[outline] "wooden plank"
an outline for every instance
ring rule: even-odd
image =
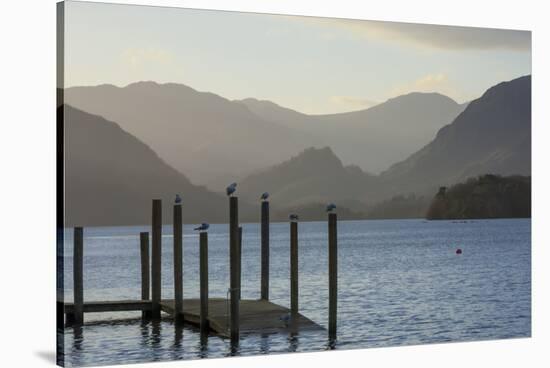
[[[238,298],[240,301],[241,297],[241,291],[242,271],[242,228],[240,225],[238,228],[238,282],[239,283],[238,288]]]
[[[140,247],[141,269],[141,300],[150,300],[150,270],[149,247],[149,232],[140,232]],[[141,314],[143,318],[150,318],[150,311],[145,311]]]
[[[328,248],[329,278],[329,339],[336,339],[337,331],[337,213],[329,213],[328,220],[328,232],[329,244]]]
[[[209,330],[208,321],[208,317],[209,313],[208,308],[209,288],[208,279],[208,232],[201,232],[200,235],[200,304],[200,327],[201,335],[207,335]]]
[[[87,313],[96,312],[109,312],[132,311],[151,311],[152,307],[152,302],[145,300],[123,300],[121,301],[93,301],[87,302],[83,304],[83,312]],[[65,314],[73,314],[75,307],[73,303],[66,303],[64,309]]]
[[[320,330],[324,330],[324,328],[299,313],[294,315],[289,322],[284,322],[283,317],[289,315],[290,311],[288,308],[287,308],[262,299],[258,300],[240,300],[240,332],[247,333],[296,333],[300,331]],[[227,316],[227,300],[223,298],[210,298],[208,305],[209,313],[208,318],[210,330],[219,335],[225,337],[230,337],[230,317]],[[183,306],[183,318],[185,322],[196,325],[200,325],[200,299],[184,299]],[[171,315],[174,313],[173,300],[164,300],[161,304],[162,310]]]
[[[83,227],[74,227],[74,237],[73,242],[74,246],[73,255],[73,283],[74,303],[73,324],[79,325],[83,323],[83,252]]]
[[[262,201],[261,206],[261,283],[261,299],[269,300],[269,262],[270,248],[269,209],[269,201]]]
[[[239,341],[239,330],[240,326],[239,319],[239,299],[238,288],[240,284],[239,277],[239,265],[238,261],[239,251],[238,228],[238,197],[229,197],[230,206],[229,213],[230,221],[229,225],[230,239],[230,316],[230,334],[231,340],[234,344]]]
[[[298,223],[293,220],[290,224],[290,287],[291,313],[298,313],[298,248]]]
[[[152,269],[151,274],[152,272],[152,318],[159,319],[160,317],[161,285],[161,269],[162,239],[162,203],[160,199],[153,199],[152,218],[152,263],[151,265]]]
[[[324,328],[299,313],[293,314],[289,322],[285,322],[283,317],[289,316],[291,310],[287,308],[262,299],[258,300],[241,300],[239,312],[240,332],[247,333],[296,333],[300,331],[324,330]],[[227,313],[228,300],[224,298],[208,298],[208,324],[209,330],[223,337],[230,337],[230,317]],[[152,301],[136,300],[122,300],[120,301],[94,301],[84,303],[83,308],[84,313],[135,311],[152,311]],[[201,322],[201,299],[183,299],[183,311],[180,318],[185,322],[198,326]],[[174,317],[174,300],[162,300],[159,305],[162,311]],[[74,314],[74,303],[66,303],[64,312],[67,317]]]
[[[183,295],[183,271],[182,258],[183,254],[182,235],[182,208],[181,204],[174,204],[173,221],[173,255],[174,277],[174,289],[175,307],[177,311],[182,311]]]

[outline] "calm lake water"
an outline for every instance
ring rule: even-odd
[[[339,284],[338,297],[338,339],[334,345],[329,344],[326,333],[306,332],[293,336],[277,334],[242,335],[238,351],[232,350],[229,340],[210,335],[206,346],[201,346],[198,330],[189,326],[177,331],[169,317],[157,323],[142,323],[137,312],[84,315],[86,323],[78,333],[71,328],[64,330],[66,366],[99,365],[230,356],[358,348],[524,337],[531,336],[531,221],[527,219],[506,219],[502,220],[448,221],[402,220],[342,221],[338,223]],[[139,231],[150,231],[149,227],[105,227],[84,229],[84,301],[132,299],[140,299]],[[299,224],[299,292],[300,312],[322,326],[328,326],[327,226],[325,222],[305,222]],[[289,223],[271,223],[270,300],[289,307]],[[210,296],[225,297],[229,284],[228,225],[211,225],[209,232],[209,267]],[[259,224],[243,224],[242,298],[259,298],[260,276]],[[189,226],[184,226],[184,297],[199,298],[198,234]],[[171,225],[163,227],[163,298],[171,298],[173,294],[172,243]],[[67,229],[65,241],[65,300],[72,303],[72,229]],[[463,255],[454,254],[457,247],[463,248]]]

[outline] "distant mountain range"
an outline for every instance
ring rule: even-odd
[[[168,163],[196,183],[204,184],[218,191],[222,191],[228,183],[256,169],[280,162],[288,158],[290,153],[300,151],[313,143],[287,127],[271,122],[264,121],[244,106],[211,93],[202,93],[180,84],[159,84],[152,82],[139,82],[121,88],[110,85],[102,85],[94,87],[76,87],[67,89],[65,95],[65,103],[90,113],[99,115],[116,122],[125,130],[148,145]]]
[[[227,182],[240,179],[254,172],[279,163],[307,148],[330,146],[346,165],[353,164],[373,173],[386,169],[392,164],[407,157],[432,139],[438,129],[452,121],[465,108],[449,98],[435,93],[413,93],[392,99],[366,110],[330,115],[307,115],[281,107],[271,102],[252,99],[232,101],[211,93],[199,92],[182,84],[145,82],[137,82],[121,88],[110,85],[68,88],[65,92],[65,102],[69,105],[118,123],[122,128],[150,146],[161,158],[188,177],[193,183],[205,185],[211,189],[221,192]]]
[[[329,148],[318,149],[310,148],[285,162],[249,176],[242,181],[243,195],[260,193],[264,190],[270,191],[281,206],[296,206],[307,203],[336,201],[355,211],[369,212],[369,207],[398,195],[416,194],[421,198],[425,196],[431,197],[440,186],[451,185],[482,174],[521,175],[531,175],[531,102],[530,75],[492,87],[480,98],[471,102],[465,110],[450,124],[440,129],[432,141],[405,160],[394,165],[388,170],[377,176],[368,174],[355,166],[344,166],[335,153]],[[418,213],[419,205],[429,205],[429,199],[402,200],[386,202],[386,208],[378,208],[379,213],[399,213],[395,210],[389,211],[388,206],[396,207],[401,202],[402,209],[409,208],[408,213]]]
[[[277,105],[272,102],[249,99],[238,101],[265,120],[276,122],[304,133],[314,142],[317,148],[330,146],[338,157],[347,165],[354,164],[371,173],[379,173],[399,161],[403,160],[429,142],[440,128],[452,122],[466,106],[457,103],[448,97],[437,93],[423,93],[415,92],[393,98],[368,109],[344,113],[324,115],[306,115]]]
[[[481,174],[522,175],[531,175],[531,76],[524,76],[508,82],[504,82],[490,88],[479,98],[471,102],[468,106],[453,122],[438,131],[434,140],[405,160],[394,165],[379,176],[386,195],[403,192],[432,193],[440,186],[447,186]]]
[[[204,222],[227,222],[227,200],[223,196],[194,185],[183,175],[160,159],[153,150],[122,129],[115,123],[65,105],[65,167],[65,214],[66,226],[128,225],[149,224],[151,216],[151,200],[155,198],[163,199],[163,223],[172,223],[172,204],[176,193],[183,194],[183,212],[185,221],[197,223]],[[243,217],[250,216],[252,209],[245,204],[241,204],[240,209]]]
[[[333,147],[302,146],[310,144],[312,137],[307,116],[268,103],[249,100],[232,102],[215,95],[199,93],[183,85],[139,83],[123,88],[108,86],[70,88],[66,101],[79,101],[90,110],[102,110],[108,117],[102,117],[65,105],[65,146],[66,214],[67,224],[96,225],[146,224],[150,222],[151,198],[161,198],[165,201],[164,223],[171,222],[171,205],[175,193],[183,193],[185,222],[226,222],[227,202],[223,195],[192,183],[185,168],[176,166],[156,151],[152,142],[169,142],[163,152],[174,160],[191,167],[190,171],[219,169],[221,178],[219,192],[235,177],[232,167],[246,167],[241,173],[251,172],[239,181],[238,194],[241,198],[240,221],[256,221],[258,216],[258,196],[265,191],[270,192],[274,219],[285,219],[288,212],[295,212],[313,220],[326,202],[335,202],[346,218],[371,217],[409,217],[421,212],[440,186],[448,186],[482,174],[531,175],[531,77],[527,76],[493,86],[478,99],[473,101],[449,124],[439,129],[431,142],[379,175],[369,174],[358,166],[345,164]],[[422,94],[410,94],[362,112],[350,113],[374,116],[376,111],[390,110],[391,105],[426,97]],[[343,120],[329,123],[334,115],[321,116],[314,125],[332,128],[333,123],[354,126],[354,118],[339,113]],[[278,114],[303,116],[294,129],[281,122],[267,119]],[[357,149],[356,157],[361,158],[364,152],[360,136],[349,142],[349,150]],[[452,102],[440,95],[432,95],[443,104],[453,106]],[[260,163],[270,161],[277,163],[257,168]],[[356,124],[358,129],[368,129]]]
[[[344,166],[340,160],[328,146],[324,148],[308,148],[296,156],[280,164],[263,171],[250,175],[239,183],[239,193],[244,198],[251,201],[256,199],[258,194],[266,191],[270,193],[272,201],[280,206],[289,207],[294,207],[312,203],[325,203],[332,200],[342,203],[354,203],[365,197],[367,193],[377,191],[377,177],[366,173],[356,166]]]

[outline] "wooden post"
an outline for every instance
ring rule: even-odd
[[[230,239],[230,336],[232,343],[238,343],[239,339],[239,307],[238,288],[239,284],[238,253],[239,244],[238,239],[238,197],[230,197],[230,221],[229,225]]]
[[[261,299],[269,300],[269,257],[270,253],[269,224],[269,201],[262,201],[261,206]]]
[[[295,220],[290,223],[290,285],[291,313],[295,314],[298,313],[298,224]]]
[[[83,325],[83,227],[74,227],[74,236],[73,243],[74,247],[73,254],[73,275],[74,283],[73,287],[74,299],[74,317],[73,323],[76,325]]]
[[[208,279],[208,232],[201,232],[200,235],[200,332],[203,337],[208,335],[209,326],[208,317],[209,290]]]
[[[238,275],[239,273],[238,281],[239,285],[238,286],[238,297],[240,301],[241,299],[241,290],[242,270],[242,226],[239,226],[238,231],[238,240],[239,244],[238,251]]]
[[[152,270],[152,318],[156,319],[160,319],[161,313],[160,303],[161,301],[161,265],[162,243],[162,201],[159,199],[153,199],[152,216],[152,260],[151,264]]]
[[[336,339],[337,329],[337,213],[329,213],[328,220],[328,231],[329,249],[328,248],[329,267],[329,338],[332,340]]]
[[[141,267],[141,300],[150,300],[150,271],[149,248],[149,232],[140,232],[140,245]],[[150,311],[142,311],[142,318],[150,318],[151,316]]]
[[[173,241],[174,285],[174,318],[176,322],[182,322],[183,304],[183,284],[182,286],[183,277],[182,254],[183,256],[182,239],[182,208],[181,204],[175,204],[173,211]]]

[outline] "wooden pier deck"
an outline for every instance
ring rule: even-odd
[[[297,333],[301,331],[324,330],[324,328],[299,313],[290,318],[288,322],[283,321],[280,317],[290,315],[289,309],[266,300],[248,300],[240,300],[239,324],[241,333]],[[82,310],[87,313],[96,312],[143,311],[151,311],[153,302],[146,300],[123,300],[125,301],[85,302]],[[228,301],[224,298],[210,298],[208,320],[211,333],[223,337],[230,337],[229,332]],[[200,299],[184,299],[182,320],[186,323],[198,326],[200,322]],[[174,300],[161,300],[161,310],[174,318]],[[74,311],[74,303],[66,303],[64,311],[68,318]]]
[[[85,302],[83,305],[83,312],[87,313],[98,312],[110,312],[133,311],[149,311],[152,309],[152,305],[151,301],[147,300],[123,300],[119,301],[99,301]],[[65,314],[69,315],[74,313],[74,303],[65,303]]]
[[[232,344],[238,343],[240,333],[297,333],[301,331],[326,331],[323,327],[299,313],[298,253],[298,224],[296,215],[291,216],[290,231],[290,303],[291,309],[269,302],[269,204],[262,194],[261,237],[261,299],[253,300],[241,300],[242,227],[238,223],[238,197],[229,195],[229,260],[230,266],[229,289],[228,298],[209,298],[208,277],[208,234],[205,227],[199,234],[199,243],[200,299],[183,299],[182,236],[181,200],[174,203],[173,244],[174,266],[173,270],[174,290],[174,300],[162,299],[162,201],[154,198],[152,208],[151,245],[148,232],[141,232],[139,236],[141,271],[141,300],[101,301],[84,302],[83,268],[84,264],[84,239],[82,227],[75,227],[73,239],[73,285],[74,303],[57,302],[57,326],[61,329],[69,325],[79,326],[84,324],[84,313],[135,311],[140,311],[144,320],[160,320],[162,311],[171,316],[176,324],[186,323],[200,326],[201,339],[210,333],[231,339]],[[337,213],[328,213],[329,277],[329,302],[328,335],[331,340],[336,340],[337,293]]]

